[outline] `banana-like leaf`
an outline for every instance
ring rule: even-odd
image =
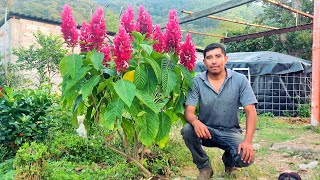
[[[114,88],[119,97],[125,102],[128,107],[130,107],[135,96],[136,90],[136,85],[131,82],[127,80],[119,80],[114,84]]]

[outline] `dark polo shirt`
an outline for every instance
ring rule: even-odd
[[[188,97],[186,101],[186,105],[191,105],[196,107],[199,102],[199,111],[198,118],[207,126],[214,128],[220,128],[240,131],[239,120],[239,105],[244,107],[251,104],[256,104],[257,102],[256,98],[250,85],[245,75],[239,73],[229,69],[225,69],[227,70],[227,74],[226,78],[219,91],[220,92],[215,92],[207,77],[207,71],[203,72],[198,76],[193,79],[193,87],[189,91]]]

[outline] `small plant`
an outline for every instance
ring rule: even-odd
[[[24,143],[18,151],[15,157],[14,164],[16,171],[15,179],[19,180],[20,179],[42,179],[43,174],[43,170],[44,170],[47,164],[46,159],[49,155],[47,146],[41,143],[32,142],[31,144],[27,143]]]

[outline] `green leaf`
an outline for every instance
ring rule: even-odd
[[[102,63],[104,55],[103,53],[99,53],[95,52],[91,54],[90,58],[93,65],[95,69],[100,70],[102,66]]]
[[[123,119],[122,123],[122,127],[126,135],[129,142],[133,142],[134,136],[134,126],[132,121],[128,119],[124,118],[126,119]]]
[[[152,59],[146,58],[146,60],[151,66],[152,67],[155,74],[158,80],[159,83],[161,79],[161,71],[160,67],[156,61]]]
[[[146,69],[148,79],[147,77],[147,80],[144,92],[146,92],[150,95],[152,95],[157,87],[158,82],[154,72],[151,68],[147,68],[149,69]]]
[[[68,91],[79,82],[79,81],[83,79],[89,70],[91,70],[91,67],[83,67],[77,71],[75,75],[75,78],[70,80],[69,82],[66,82],[67,84],[65,89],[63,93],[67,92]]]
[[[136,41],[136,42],[140,43],[144,40],[144,36],[140,33],[136,31],[132,31],[132,34],[134,38]]]
[[[137,66],[134,73],[134,83],[136,86],[136,88],[141,90],[144,89],[144,88],[146,84],[147,79],[147,75],[145,69],[140,66]]]
[[[155,60],[161,62],[159,61],[163,61],[161,60],[166,58],[165,54],[161,54],[155,51],[153,51],[150,55],[151,58]]]
[[[69,75],[69,73],[67,69],[67,63],[66,65],[67,61],[67,57],[69,56],[64,56],[66,57],[63,57],[59,64],[59,70],[62,77],[67,76],[65,75]]]
[[[167,114],[166,114],[162,112],[160,115],[160,120],[158,133],[156,138],[156,142],[158,142],[165,138],[169,133],[171,128],[171,121]]]
[[[151,96],[147,94],[146,94],[142,91],[137,90],[136,93],[136,97],[144,104],[149,108],[155,113],[158,113],[158,109],[157,106],[154,101],[152,96]]]
[[[159,127],[159,120],[158,115],[153,112],[149,110],[147,110],[147,112],[145,115],[138,119],[136,123],[137,123],[138,137],[142,143],[143,144],[146,146],[147,146],[151,145],[154,141],[157,135]]]
[[[162,71],[162,90],[164,94],[164,96],[168,96],[170,93],[174,88],[177,82],[177,78],[175,73],[170,70],[164,69]]]
[[[82,95],[78,95],[74,104],[72,112],[74,113],[78,108],[79,105],[82,101]]]
[[[168,103],[170,99],[168,98],[163,99],[162,101],[160,101],[156,104],[159,110],[159,111]]]
[[[145,52],[149,55],[152,53],[153,49],[154,48],[150,45],[144,44],[140,44],[140,45]]]
[[[72,54],[72,55],[66,57],[66,61],[65,64],[61,64],[66,66],[65,69],[71,77],[73,80],[76,77],[77,73],[82,66],[83,64],[82,57],[76,54]],[[64,68],[61,69],[64,70]]]
[[[180,69],[184,77],[184,79],[189,87],[192,87],[192,76],[190,72],[187,68],[180,64],[178,64],[178,66]]]
[[[136,90],[136,86],[131,82],[126,80],[119,80],[114,84],[114,88],[119,97],[125,102],[128,107],[130,107],[134,98]]]
[[[178,113],[181,112],[179,113],[183,112],[184,108],[185,96],[181,93],[177,102],[176,103],[175,107],[174,108],[174,112]]]
[[[81,87],[81,92],[83,96],[83,99],[85,99],[91,94],[94,87],[95,86],[97,85],[100,79],[100,75],[97,75],[91,78],[83,84],[82,89]]]
[[[119,98],[115,98],[108,106],[103,116],[105,121],[106,128],[110,129],[108,130],[112,130],[114,129],[114,125],[118,117],[119,122],[123,121],[122,120],[122,113],[124,108],[124,104],[122,100]]]

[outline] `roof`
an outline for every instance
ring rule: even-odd
[[[250,73],[253,75],[276,74],[286,74],[296,72],[300,72],[311,73],[311,62],[303,59],[288,55],[275,52],[267,51],[260,51],[258,52],[246,52],[228,53],[227,55],[229,58],[226,67],[231,69],[234,68],[250,68]],[[198,62],[196,66],[195,71],[204,71],[206,68],[202,62]]]
[[[9,13],[8,11],[7,20],[8,20],[12,18],[20,19],[26,19],[39,22],[47,23],[50,24],[59,25],[63,22],[61,20],[57,20],[49,17],[42,17],[33,15],[25,14],[17,12],[10,11]],[[5,22],[5,18],[3,17],[0,21],[0,28]],[[108,31],[107,34],[113,36],[117,33]],[[76,26],[79,28],[82,26],[80,25]]]

